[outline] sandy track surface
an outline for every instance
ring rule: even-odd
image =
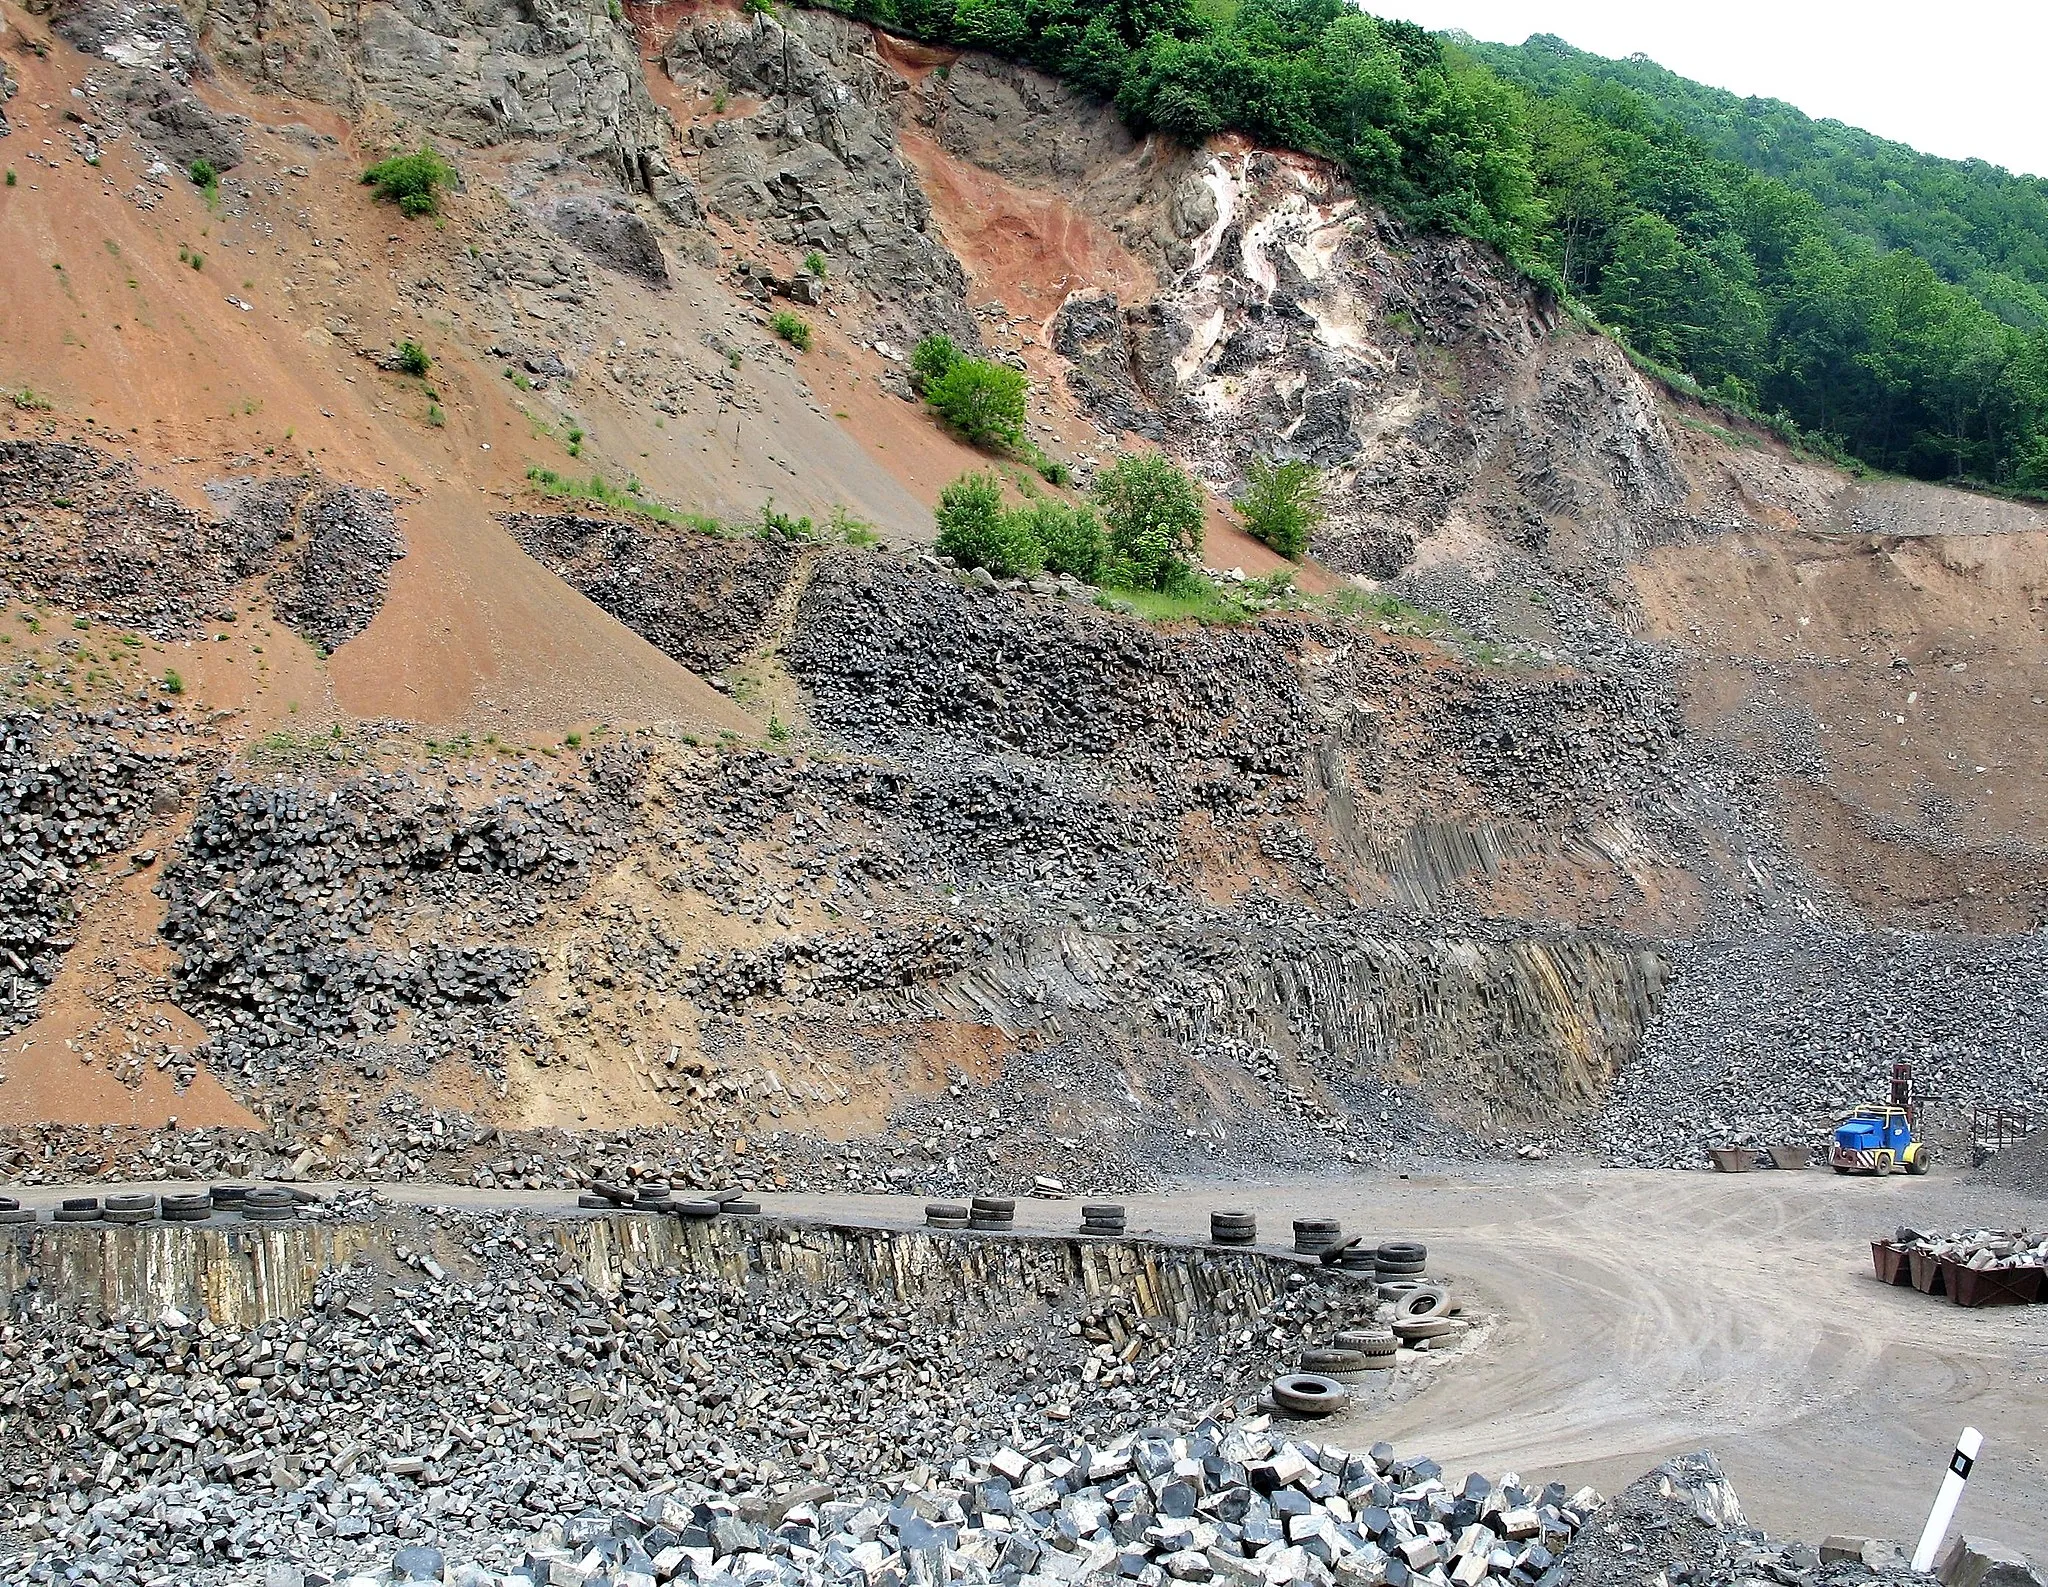
[[[1431,1454],[1446,1466],[1590,1482],[1610,1494],[1668,1453],[1709,1446],[1721,1455],[1753,1520],[1782,1535],[1815,1538],[1837,1531],[1913,1539],[1956,1434],[1968,1422],[1986,1439],[1959,1523],[2044,1556],[2048,1538],[2048,1306],[1970,1311],[1873,1280],[1867,1241],[1904,1221],[1929,1226],[2041,1222],[2043,1205],[1938,1174],[1926,1180],[1846,1181],[1824,1173],[1731,1176],[1544,1166],[1191,1187],[1175,1194],[1125,1198],[1132,1231],[1199,1239],[1214,1206],[1256,1209],[1265,1241],[1287,1240],[1290,1215],[1338,1216],[1348,1232],[1427,1240],[1431,1268],[1499,1321],[1482,1345],[1405,1404],[1326,1423],[1325,1437],[1354,1445],[1382,1438]],[[764,1196],[768,1210],[893,1224],[921,1220],[921,1202],[906,1197]],[[429,1185],[383,1185],[395,1202],[563,1210],[575,1204],[566,1192],[508,1193]],[[1019,1228],[1065,1232],[1079,1222],[1074,1202],[1018,1200]],[[54,1203],[59,1190],[26,1192],[25,1203]]]

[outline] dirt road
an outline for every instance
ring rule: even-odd
[[[1850,1182],[1825,1173],[1727,1175],[1541,1166],[1209,1188],[1127,1200],[1131,1228],[1201,1237],[1211,1206],[1247,1206],[1261,1213],[1261,1238],[1285,1240],[1290,1215],[1338,1216],[1347,1232],[1426,1240],[1432,1268],[1502,1319],[1483,1349],[1389,1412],[1328,1423],[1329,1438],[1352,1445],[1382,1438],[1429,1453],[1448,1467],[1590,1482],[1609,1494],[1668,1454],[1708,1446],[1720,1454],[1752,1519],[1779,1534],[1816,1540],[1832,1531],[1914,1539],[1957,1433],[1969,1422],[1986,1442],[1959,1523],[2048,1558],[2048,1306],[1970,1311],[1873,1280],[1867,1241],[1899,1225],[2040,1224],[2048,1207],[1945,1177]],[[1068,1229],[1078,1220],[1073,1203],[1018,1201],[1020,1225]],[[773,1204],[803,1211],[850,1210],[848,1198],[776,1197]],[[851,1197],[851,1207],[900,1213],[900,1200]]]
[[[1904,1222],[1930,1227],[2041,1223],[2045,1206],[1938,1173],[1926,1180],[1843,1181],[1828,1173],[1732,1175],[1585,1168],[1550,1164],[1210,1187],[1126,1200],[1132,1231],[1200,1239],[1213,1206],[1255,1208],[1263,1239],[1285,1241],[1291,1215],[1338,1216],[1347,1232],[1427,1240],[1431,1269],[1500,1321],[1482,1346],[1405,1404],[1326,1423],[1324,1436],[1354,1446],[1382,1438],[1436,1457],[1447,1467],[1590,1483],[1609,1494],[1668,1454],[1707,1446],[1720,1454],[1752,1519],[1781,1535],[1815,1540],[1835,1531],[1913,1540],[1956,1434],[1968,1422],[1986,1439],[1958,1524],[2048,1556],[2048,1306],[1970,1312],[1872,1279],[1867,1240]],[[920,1221],[922,1202],[903,1197],[764,1196],[768,1210],[887,1222]],[[574,1204],[567,1192],[507,1193],[446,1186],[383,1186],[392,1201],[563,1210]],[[1018,1200],[1019,1227],[1066,1232],[1079,1221],[1075,1202]],[[23,1192],[28,1204],[54,1203],[55,1189]]]

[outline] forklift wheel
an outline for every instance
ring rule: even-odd
[[[1916,1154],[1914,1158],[1907,1163],[1907,1174],[1918,1176],[1927,1174],[1931,1166],[1931,1157],[1924,1151]]]

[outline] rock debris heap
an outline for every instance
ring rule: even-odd
[[[629,1214],[555,1222],[511,1215],[390,1212],[372,1228],[295,1235],[312,1262],[325,1250],[362,1253],[316,1280],[308,1312],[243,1329],[180,1316],[96,1325],[55,1303],[52,1288],[21,1290],[0,1338],[0,1530],[43,1561],[45,1581],[81,1566],[109,1587],[238,1570],[276,1558],[329,1569],[428,1535],[479,1549],[629,1493],[693,1483],[734,1492],[825,1481],[874,1487],[917,1467],[944,1471],[993,1446],[1035,1451],[1075,1439],[1103,1449],[1164,1419],[1232,1421],[1304,1347],[1374,1320],[1372,1286],[1315,1270],[1282,1270],[1261,1259],[1146,1250],[1115,1266],[1113,1248],[1058,1241],[928,1251],[922,1233],[885,1236],[719,1219],[715,1229]],[[1243,1522],[1194,1504],[1252,1480],[1226,1468],[1249,1454],[1144,1505],[1164,1521]],[[1073,1469],[1045,1453],[1041,1477],[1014,1480],[1023,1513],[1058,1510]],[[1201,1303],[1148,1316],[1137,1297],[1174,1263]],[[1206,1549],[1222,1535],[1178,1533],[1168,1552]],[[1388,1374],[1390,1397],[1412,1386],[1417,1367]],[[635,1254],[610,1289],[590,1278]],[[1382,1480],[1353,1467],[1347,1487]]]
[[[1922,1252],[1979,1271],[1998,1271],[2028,1267],[2048,1269],[2048,1231],[1978,1229],[1947,1232],[1925,1232],[1902,1226],[1895,1232],[1894,1243],[1901,1250]]]

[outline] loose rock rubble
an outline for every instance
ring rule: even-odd
[[[1648,1582],[1691,1582],[1713,1587],[1740,1582],[1774,1582],[1786,1587],[1840,1587],[1869,1582],[1874,1568],[1890,1580],[1933,1587],[1934,1577],[1909,1572],[1894,1543],[1870,1544],[1866,1561],[1860,1549],[1850,1558],[1800,1542],[1779,1543],[1745,1521],[1738,1497],[1712,1453],[1698,1452],[1673,1459],[1628,1485],[1582,1533],[1563,1561],[1555,1587],[1641,1587]]]
[[[1943,1232],[1927,1232],[1900,1226],[1892,1241],[1901,1250],[1917,1251],[1979,1271],[1998,1271],[2020,1268],[2048,1268],[2048,1231],[2030,1233],[2024,1229],[1985,1229]]]
[[[657,1214],[617,1214],[562,1226],[505,1214],[422,1213],[375,1248],[317,1279],[306,1315],[237,1329],[164,1311],[152,1321],[96,1323],[32,1288],[0,1331],[0,1470],[17,1540],[44,1566],[10,1568],[10,1580],[81,1564],[107,1583],[289,1560],[350,1569],[394,1541],[469,1539],[476,1544],[592,1505],[616,1506],[620,1490],[769,1492],[787,1498],[792,1484],[901,1482],[904,1471],[960,1471],[991,1446],[1018,1525],[1069,1558],[1093,1557],[1109,1539],[1111,1515],[1074,1530],[1058,1519],[1095,1507],[1060,1463],[1062,1442],[1104,1451],[1165,1419],[1210,1416],[1253,1439],[1260,1424],[1241,1420],[1258,1386],[1306,1344],[1371,1320],[1371,1285],[1313,1268],[1202,1269],[1198,1255],[1119,1265],[1115,1245],[839,1235],[749,1221],[743,1243]],[[1152,1539],[1155,1554],[1272,1540],[1330,1562],[1338,1552],[1375,1560],[1374,1538],[1404,1546],[1431,1519],[1446,1527],[1408,1566],[1477,1547],[1463,1530],[1489,1495],[1439,1493],[1413,1465],[1392,1486],[1422,1487],[1408,1522],[1331,1503],[1393,1469],[1340,1456],[1326,1468],[1255,1442],[1232,1447],[1225,1464],[1270,1461],[1268,1470],[1174,1471],[1186,1449],[1160,1456],[1150,1433],[1116,1472],[1138,1471],[1143,1494],[1114,1483],[1135,1544],[1147,1525],[1173,1535]],[[1144,1316],[1135,1300],[1149,1271],[1172,1270],[1215,1308],[1177,1309],[1174,1318]],[[895,1298],[848,1281],[849,1263],[930,1263],[929,1276]],[[1484,1504],[1487,1515],[1529,1509],[1512,1524],[1517,1555],[1559,1518],[1537,1515],[1560,1495]],[[637,1249],[635,1225],[688,1230],[660,1261],[628,1259],[621,1270],[599,1253]],[[326,1222],[364,1211],[362,1201],[316,1210]],[[1300,1484],[1306,1504],[1255,1496]],[[1230,1531],[1250,1515],[1276,1530]],[[1085,1294],[1071,1263],[1093,1264]]]
[[[72,947],[72,913],[87,869],[130,842],[161,806],[176,807],[173,754],[138,748],[132,736],[104,728],[75,713],[67,719],[18,711],[0,717],[0,831],[4,831],[5,855],[0,860],[0,1028],[13,1029],[30,1020],[64,953]]]

